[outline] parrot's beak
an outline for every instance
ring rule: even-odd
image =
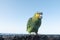
[[[41,13],[40,13],[40,17],[41,19],[43,14]]]
[[[41,14],[39,18],[43,17],[42,16]]]

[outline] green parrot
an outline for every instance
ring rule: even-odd
[[[35,13],[35,15],[33,17],[29,18],[27,25],[27,30],[29,33],[33,32],[37,34],[38,32],[38,30],[41,25],[42,13],[43,12],[39,12]]]

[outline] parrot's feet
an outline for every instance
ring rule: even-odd
[[[36,33],[35,31],[36,35],[38,35],[37,31]]]

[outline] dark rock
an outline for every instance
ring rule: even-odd
[[[60,40],[60,35],[32,35],[24,34],[26,35],[23,34],[19,35],[21,34],[17,35],[0,35],[0,40]]]

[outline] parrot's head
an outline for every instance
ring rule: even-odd
[[[42,18],[42,12],[37,12],[36,14],[35,12],[35,17],[38,18]]]

